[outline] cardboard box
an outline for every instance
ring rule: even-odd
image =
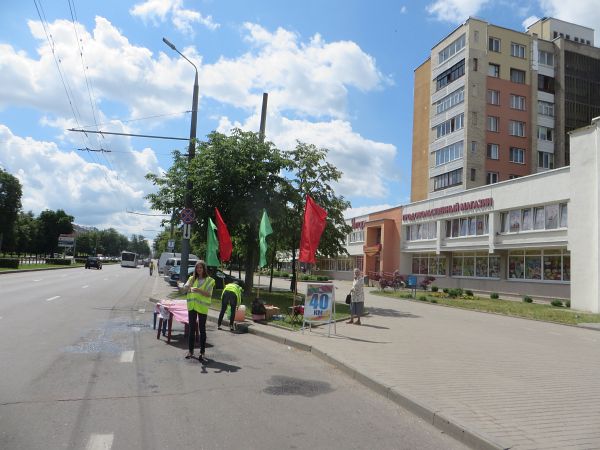
[[[278,307],[271,305],[265,305],[266,315],[266,319],[268,320],[272,319],[273,316],[276,315],[280,314],[280,310]]]

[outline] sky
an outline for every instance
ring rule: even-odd
[[[113,227],[125,235],[140,234],[151,240],[160,232],[161,215],[151,210],[145,196],[156,189],[145,178],[146,173],[162,173],[170,167],[174,148],[186,152],[187,142],[70,132],[69,128],[189,138],[194,73],[194,67],[162,42],[165,36],[199,68],[198,139],[204,139],[213,129],[227,134],[234,127],[258,132],[263,91],[269,93],[266,137],[282,150],[294,149],[297,140],[329,149],[328,159],[344,173],[335,190],[351,202],[348,218],[410,202],[413,81],[414,69],[427,59],[432,47],[471,15],[517,31],[541,17],[551,16],[600,30],[600,11],[595,0],[562,1],[558,0],[429,0],[417,1],[313,0],[291,1],[259,0],[104,0],[0,0],[0,167],[17,177],[23,186],[22,209],[38,214],[45,209],[62,209],[74,217],[77,224],[102,229]],[[597,30],[594,44],[600,45]]]

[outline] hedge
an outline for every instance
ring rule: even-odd
[[[17,258],[0,258],[0,267],[6,268],[17,269],[18,269],[19,265],[19,259]]]
[[[55,258],[48,258],[45,260],[46,264],[59,265],[69,265],[73,264],[71,259]]]

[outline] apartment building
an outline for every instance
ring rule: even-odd
[[[531,25],[525,33],[497,26],[475,18],[470,18],[432,48],[429,58],[415,70],[412,177],[411,198],[413,202],[446,195],[568,165],[570,161],[569,131],[588,125],[592,118],[600,115],[600,49],[594,46],[594,30],[552,18],[544,18]]]

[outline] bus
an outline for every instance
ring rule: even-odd
[[[125,251],[123,251],[121,255],[121,267],[130,267],[137,268],[138,264],[138,256],[136,253]]]

